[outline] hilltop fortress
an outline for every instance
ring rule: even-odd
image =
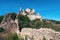
[[[58,32],[54,30],[53,30],[50,28],[41,28],[37,29],[29,28],[22,28],[20,31],[18,24],[18,17],[16,20],[16,17],[14,21],[11,17],[13,15],[9,14],[6,14],[8,15],[4,15],[4,17],[1,23],[0,24],[0,28],[3,28],[4,30],[4,32],[0,33],[0,40],[2,39],[5,40],[6,39],[9,32],[14,33],[16,33],[20,39],[21,36],[24,40],[43,40],[44,37],[46,40],[60,40],[60,31]],[[35,11],[36,10],[27,8],[26,10],[20,9],[19,13],[15,16],[17,17],[18,15],[22,15],[26,16],[32,21],[36,19],[41,19],[37,22],[39,22],[41,21],[42,23],[42,18],[39,14],[38,12],[36,16]],[[20,21],[20,23],[21,23],[21,22]],[[24,24],[23,23],[23,25],[24,25]],[[40,25],[40,24],[39,23],[39,25]],[[44,24],[44,26],[45,26],[45,25]],[[35,27],[35,26],[34,25],[34,27]]]
[[[26,15],[27,15],[27,16],[31,21],[36,19],[40,19],[40,21],[42,21],[42,17],[38,14],[40,13],[35,14],[35,10],[33,9],[26,8],[26,10],[22,9],[21,8],[19,14]]]

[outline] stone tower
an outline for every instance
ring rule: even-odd
[[[35,11],[34,9],[30,9],[30,14],[33,15]]]
[[[23,10],[25,9],[20,8],[19,14],[26,15],[25,11]]]

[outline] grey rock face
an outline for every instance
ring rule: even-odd
[[[7,36],[8,32],[10,32],[15,33],[17,28],[17,23],[16,25],[15,21],[13,21],[10,14],[6,14],[8,15],[5,15],[0,25],[0,28],[3,28],[4,30],[4,32],[0,33],[0,38],[1,40],[5,40]]]
[[[23,28],[21,32],[21,36],[23,36],[25,40],[26,37],[27,39],[28,40],[43,40],[44,36],[46,39],[47,40],[60,40],[60,32],[57,32],[51,29],[44,28],[36,29],[27,28]]]
[[[4,14],[4,17],[0,25],[0,27],[1,27],[7,31],[10,31],[8,30],[12,31],[13,30],[14,32],[17,27],[17,23],[16,25],[15,21],[13,21],[10,14],[6,14],[5,16]]]
[[[4,14],[4,17],[1,23],[10,22],[12,19],[10,14],[6,14],[5,16]]]

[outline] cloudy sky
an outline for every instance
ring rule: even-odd
[[[10,12],[14,12],[18,13],[21,6],[23,9],[30,8],[34,8],[36,13],[41,13],[39,14],[43,17],[41,18],[48,19],[59,20],[60,22],[60,0],[0,0],[0,15],[2,15],[6,14]]]

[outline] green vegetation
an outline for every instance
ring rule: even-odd
[[[30,21],[28,17],[27,16],[19,15],[18,18],[18,25],[20,29],[23,28],[41,28],[43,26],[42,23],[42,21],[41,23],[39,19],[33,20],[35,21]]]
[[[24,40],[23,37],[19,36],[19,40]]]
[[[12,19],[15,20],[16,18],[16,13],[14,12],[12,13],[10,13]]]
[[[14,12],[12,13],[8,13],[10,14],[12,19],[15,20],[16,18],[16,13]],[[4,16],[0,16],[0,24],[2,21]]]
[[[17,19],[18,19],[18,25],[21,30],[22,28],[41,28],[42,27],[42,28],[51,28],[57,31],[60,31],[60,26],[57,25],[57,24],[60,24],[60,21],[55,21],[55,20],[48,20],[48,19],[43,19],[43,22],[40,21],[39,19],[33,20],[33,21],[29,20],[29,18],[27,16],[24,16],[20,14]],[[16,19],[16,16],[17,14],[14,12],[13,13],[10,13],[11,17],[14,20]],[[0,16],[0,24],[3,18],[3,16]],[[54,25],[54,22],[56,25]],[[46,22],[49,21],[49,22]],[[56,25],[57,25],[57,26]]]
[[[45,36],[44,38],[43,36],[43,40],[46,40]]]
[[[27,16],[19,15],[18,18],[18,25],[20,29],[23,28],[42,28],[40,27],[45,28],[49,28],[53,29],[57,31],[60,31],[60,27],[59,26],[55,26],[54,23],[56,24],[60,23],[54,20],[52,21],[53,20],[49,20],[43,19],[43,22],[42,22],[38,19],[32,21],[31,22]],[[46,22],[49,21],[51,22]]]
[[[2,22],[3,18],[3,16],[0,16],[0,24]]]
[[[60,21],[52,20],[47,19],[43,19],[43,20],[48,21],[50,21],[57,24],[60,24]]]
[[[19,14],[17,20],[18,18],[18,25],[21,31],[22,28],[34,28],[38,29],[42,27],[43,28],[50,28],[57,31],[60,31],[60,26],[57,25],[60,24],[60,21],[51,20],[45,19],[44,18],[42,22],[41,23],[40,19],[36,19],[32,21],[26,16],[28,15],[25,16],[20,14],[20,16]],[[9,33],[8,32],[7,39],[8,40],[25,40],[21,37],[18,37],[16,33],[15,34]],[[16,12],[15,14],[14,12],[10,14],[13,21],[14,20],[16,19]],[[4,16],[0,16],[0,24],[2,20]],[[0,32],[3,32],[5,30],[2,28],[0,28]],[[45,36],[43,39],[44,40],[46,40]],[[27,35],[26,38],[27,40]],[[27,14],[28,14],[28,13],[27,12]]]
[[[19,38],[16,33],[12,34],[10,31],[7,36],[7,40],[25,40],[21,37]]]
[[[58,26],[58,24],[60,24],[60,23],[58,23],[58,22],[54,20],[54,21],[48,20],[48,19],[47,20],[46,19],[43,19],[43,25],[44,27],[43,28],[50,28],[56,31],[60,31],[60,26]],[[49,22],[46,22],[49,21]],[[53,24],[56,24],[56,25]],[[57,26],[56,25],[57,25]]]
[[[53,20],[49,20],[52,21],[53,23],[60,24],[60,21]]]
[[[28,25],[30,21],[28,17],[27,16],[19,15],[18,18],[18,24],[19,28],[23,28],[28,27],[30,26]]]
[[[5,30],[2,28],[0,28],[0,32],[3,32]]]
[[[18,40],[18,38],[17,34],[8,33],[8,34],[7,38],[8,36],[7,40]]]
[[[30,25],[31,28],[36,28],[37,29],[42,27],[43,25],[42,26],[43,23],[38,19],[31,21],[29,25]]]

